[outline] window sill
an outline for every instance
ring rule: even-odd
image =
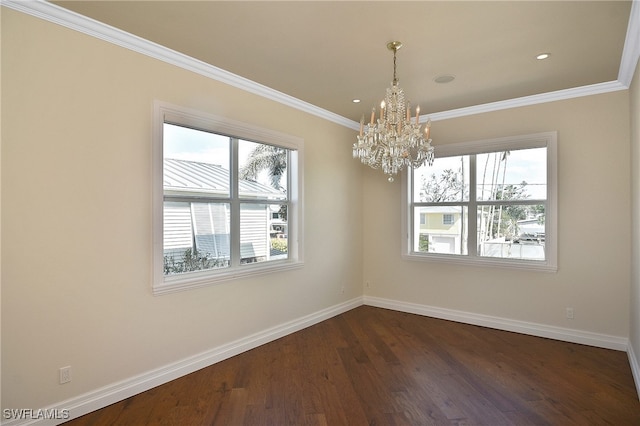
[[[299,261],[274,261],[267,264],[248,264],[232,269],[199,272],[170,276],[166,277],[162,276],[159,283],[154,283],[152,290],[154,295],[160,295],[178,292],[203,287],[210,286],[230,281],[277,272],[285,271],[302,268],[305,262]]]
[[[552,272],[557,272],[557,265],[553,265],[548,262],[511,259],[476,257],[440,254],[419,254],[413,253],[411,254],[403,254],[402,258],[409,261],[426,262],[445,263],[461,265],[497,268],[515,269],[525,271]]]

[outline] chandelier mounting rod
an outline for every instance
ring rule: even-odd
[[[387,44],[388,49],[393,51],[393,84],[397,86],[398,80],[396,74],[396,54],[398,50],[402,47],[402,42],[398,41],[392,41]]]

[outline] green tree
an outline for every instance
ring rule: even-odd
[[[518,221],[537,217],[540,223],[544,223],[544,217],[545,209],[543,204],[537,205],[512,205],[500,206],[501,214],[497,217],[490,217],[495,226],[495,233],[489,237],[494,238],[501,236],[509,238],[516,237],[519,233],[517,225]],[[496,200],[525,200],[531,196],[527,193],[527,182],[524,181],[519,184],[515,184],[504,185],[497,194]]]

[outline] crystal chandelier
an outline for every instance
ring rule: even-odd
[[[396,174],[406,167],[418,168],[426,163],[432,165],[434,157],[430,136],[430,118],[422,131],[419,121],[420,106],[416,108],[415,119],[411,116],[410,105],[405,99],[404,91],[398,85],[398,80],[396,76],[396,53],[402,46],[402,42],[394,41],[387,44],[387,48],[393,51],[393,79],[392,86],[386,90],[385,100],[381,102],[379,118],[375,119],[376,111],[373,107],[370,122],[366,127],[363,116],[360,122],[360,132],[353,146],[353,156],[373,168],[380,168],[388,177],[388,182],[393,182]]]

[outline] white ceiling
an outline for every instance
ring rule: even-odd
[[[632,1],[408,1],[283,1],[56,1],[55,4],[187,55],[355,121],[380,102],[393,77],[393,54],[385,47],[389,41],[398,40],[405,46],[398,51],[397,68],[399,81],[412,105],[420,105],[422,115],[618,80],[631,10]],[[449,84],[438,84],[433,79],[444,74],[456,76]],[[535,55],[548,51],[552,57],[543,61],[536,60]],[[354,104],[353,98],[360,98],[362,103]]]

